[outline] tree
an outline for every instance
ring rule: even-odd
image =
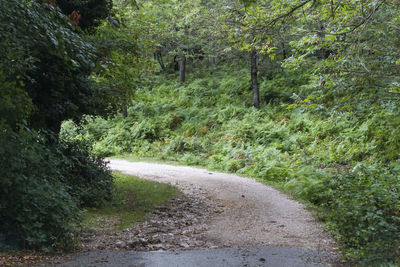
[[[199,25],[198,16],[200,12],[200,1],[170,1],[156,5],[158,6],[163,14],[161,18],[168,24],[162,24],[167,27],[163,30],[168,33],[161,36],[161,43],[165,44],[169,55],[176,56],[179,60],[179,83],[184,83],[186,79],[187,65],[187,59],[196,55],[201,48],[201,41],[198,37]]]
[[[204,57],[204,49],[207,45],[209,38],[205,38],[205,33],[211,24],[204,15],[204,8],[206,7],[201,0],[194,1],[160,0],[156,0],[143,3],[142,12],[151,13],[153,17],[147,17],[151,20],[153,37],[158,43],[157,48],[158,60],[164,55],[173,59],[172,70],[179,70],[179,83],[185,82],[188,68],[188,63],[194,59]]]
[[[399,20],[399,7],[392,1],[322,1],[317,3],[311,8],[305,10],[304,15],[299,17],[304,27],[297,30],[302,37],[292,43],[294,55],[286,61],[285,66],[293,68],[308,68],[315,79],[314,88],[314,97],[319,99],[319,103],[341,110],[360,112],[368,110],[372,104],[384,105],[392,99],[396,99],[400,81],[398,77],[399,49],[398,43],[400,42],[397,24]],[[341,103],[336,99],[343,99]]]
[[[281,46],[283,59],[287,57],[282,34],[279,32],[280,28],[286,24],[292,23],[291,26],[296,21],[298,11],[309,8],[313,5],[314,1],[310,0],[301,1],[297,0],[279,1],[272,1],[268,2],[253,0],[243,0],[241,5],[235,5],[231,3],[228,8],[229,10],[224,18],[226,31],[225,40],[232,48],[248,52],[250,60],[250,65],[251,83],[253,94],[253,107],[260,108],[258,73],[258,59],[260,54],[265,54],[274,59],[279,46]]]
[[[0,37],[2,41],[1,46],[5,49],[16,46],[25,58],[29,59],[24,68],[16,69],[12,72],[3,72],[5,81],[9,82],[18,81],[19,87],[27,93],[34,107],[29,117],[29,125],[36,129],[49,129],[58,134],[62,120],[77,119],[83,114],[96,113],[103,109],[101,96],[101,92],[88,77],[96,65],[97,56],[95,46],[76,32],[66,17],[55,7],[51,5],[32,2],[28,6],[17,1],[1,1],[3,7],[0,12],[1,28]],[[2,58],[3,66],[7,65],[6,58]]]
[[[227,16],[224,17],[226,33],[225,41],[229,44],[228,45],[237,49],[248,52],[250,64],[251,87],[253,92],[253,106],[256,108],[260,108],[259,86],[258,75],[258,59],[260,51],[260,47],[264,41],[257,38],[255,29],[249,22],[254,14],[254,6],[251,10],[247,9],[252,6],[250,2],[244,2],[244,6],[231,6]]]
[[[109,101],[113,111],[121,112],[122,116],[127,116],[127,109],[137,88],[148,81],[148,77],[159,70],[156,65],[155,58],[151,57],[157,52],[159,41],[153,36],[158,35],[160,30],[154,24],[155,17],[142,6],[139,7],[116,2],[113,11],[115,18],[109,19],[107,23],[103,23],[97,30],[95,37],[98,51],[101,56],[99,63],[100,68],[96,69],[92,76],[104,88],[108,95]]]
[[[80,221],[79,207],[100,205],[110,200],[113,190],[113,179],[103,160],[90,155],[90,150],[83,143],[63,140],[58,135],[62,121],[69,118],[78,119],[84,114],[97,114],[104,103],[89,76],[96,65],[96,50],[93,44],[80,35],[67,17],[56,6],[39,1],[0,0],[0,51],[3,55],[0,59],[0,219],[0,250],[20,248],[37,249],[48,251],[55,249],[67,249],[73,247],[77,226]]]

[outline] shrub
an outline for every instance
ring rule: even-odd
[[[0,249],[17,248],[37,249],[47,251],[57,249],[68,249],[74,245],[74,237],[80,221],[80,212],[78,207],[88,207],[99,206],[110,200],[113,192],[113,182],[111,174],[102,159],[90,156],[88,147],[81,142],[57,141],[28,130],[15,133],[3,126],[0,135],[0,209]]]
[[[400,233],[400,220],[399,177],[399,171],[389,172],[376,168],[376,166],[367,166],[359,164],[352,171],[334,176],[329,182],[329,187],[332,191],[332,197],[330,201],[327,205],[330,211],[327,215],[331,228],[340,233],[340,241],[348,250],[347,256],[354,258],[359,259],[363,262],[373,262],[382,263],[384,260],[389,262],[399,257]]]
[[[103,159],[99,157],[91,155],[89,145],[82,141],[61,141],[58,148],[59,158],[61,159],[58,167],[62,173],[60,179],[66,186],[68,193],[75,198],[75,200],[80,207],[92,207],[101,206],[111,200],[113,192],[113,179],[111,173]]]
[[[309,166],[301,168],[294,173],[292,179],[287,182],[284,186],[284,188],[292,193],[297,197],[304,200],[310,202],[315,205],[320,205],[324,204],[332,198],[331,194],[332,190],[326,185],[327,179],[331,179],[329,175],[321,170],[318,170]]]
[[[26,132],[22,134],[17,134],[5,131],[0,131],[0,222],[0,249],[16,247],[50,250],[57,248],[69,248],[73,243],[73,227],[79,220],[79,212],[72,196],[68,193],[65,185],[58,179],[62,174],[60,169],[56,168],[60,163],[54,152],[43,144],[43,140],[34,133]]]

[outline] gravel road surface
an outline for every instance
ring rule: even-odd
[[[324,232],[322,228],[304,207],[303,205],[289,198],[284,194],[253,179],[240,177],[232,174],[220,173],[197,168],[140,162],[131,162],[123,160],[111,159],[110,164],[111,169],[134,175],[155,181],[175,184],[186,194],[190,195],[194,189],[199,188],[206,192],[209,196],[224,211],[213,217],[208,226],[207,237],[220,247],[236,247],[241,248],[255,246],[280,246],[306,248],[317,251],[333,252],[335,245],[331,238]]]
[[[109,166],[113,170],[151,180],[175,185],[190,199],[206,198],[211,204],[206,204],[217,208],[218,212],[203,211],[207,216],[207,226],[201,234],[201,246],[192,245],[181,251],[173,247],[159,251],[147,251],[111,250],[107,247],[103,250],[94,250],[83,253],[77,254],[67,261],[43,265],[48,266],[96,266],[100,267],[133,266],[158,266],[162,267],[177,266],[181,267],[200,266],[269,266],[273,267],[322,266],[340,266],[335,242],[323,231],[321,226],[302,205],[280,192],[253,179],[196,168],[143,162],[130,162],[125,160],[111,159]],[[183,229],[169,229],[177,233]],[[213,244],[212,249],[207,248],[206,244]]]

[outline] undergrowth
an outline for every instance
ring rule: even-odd
[[[62,250],[70,250],[74,248],[78,239],[82,208],[102,206],[110,200],[113,194],[113,178],[103,159],[90,155],[88,146],[84,142],[78,141],[49,139],[33,131],[22,131],[18,134],[2,130],[0,136],[0,251],[12,251],[20,249],[30,249],[45,252],[52,252]]]
[[[126,117],[117,115],[107,120],[97,117],[86,117],[81,127],[70,121],[63,124],[63,131],[75,139],[83,139],[92,143],[95,153],[102,156],[120,155],[126,153],[139,157],[148,157],[164,160],[172,160],[191,165],[199,165],[214,169],[257,178],[284,190],[315,207],[322,219],[337,239],[347,258],[367,265],[399,261],[400,224],[399,174],[400,166],[400,138],[398,134],[400,127],[399,111],[397,105],[369,106],[368,112],[355,113],[314,108],[306,101],[300,102],[290,96],[307,90],[305,76],[295,72],[288,72],[271,80],[265,80],[260,83],[264,106],[259,111],[250,106],[251,93],[247,74],[242,71],[234,73],[222,70],[210,76],[208,72],[198,73],[188,78],[191,82],[181,85],[173,81],[176,77],[159,76],[150,85],[136,91]]]

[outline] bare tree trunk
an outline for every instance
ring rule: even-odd
[[[251,62],[251,81],[253,93],[253,106],[257,108],[257,109],[260,108],[259,94],[258,75],[258,54],[256,50],[254,48],[251,52],[250,56]]]
[[[127,106],[124,102],[121,106],[121,114],[123,118],[126,118],[128,115]]]
[[[282,55],[284,61],[287,57],[287,54],[285,45],[283,41],[281,43]]]
[[[186,76],[186,56],[183,55],[182,57],[181,55],[180,68],[179,83],[181,84],[185,82]]]
[[[162,55],[161,51],[157,51],[156,53],[155,51],[155,58],[158,62],[163,72],[164,70],[165,72],[165,66]]]
[[[173,64],[174,70],[175,72],[179,70],[179,63],[177,59],[178,56],[176,54],[173,59]]]

